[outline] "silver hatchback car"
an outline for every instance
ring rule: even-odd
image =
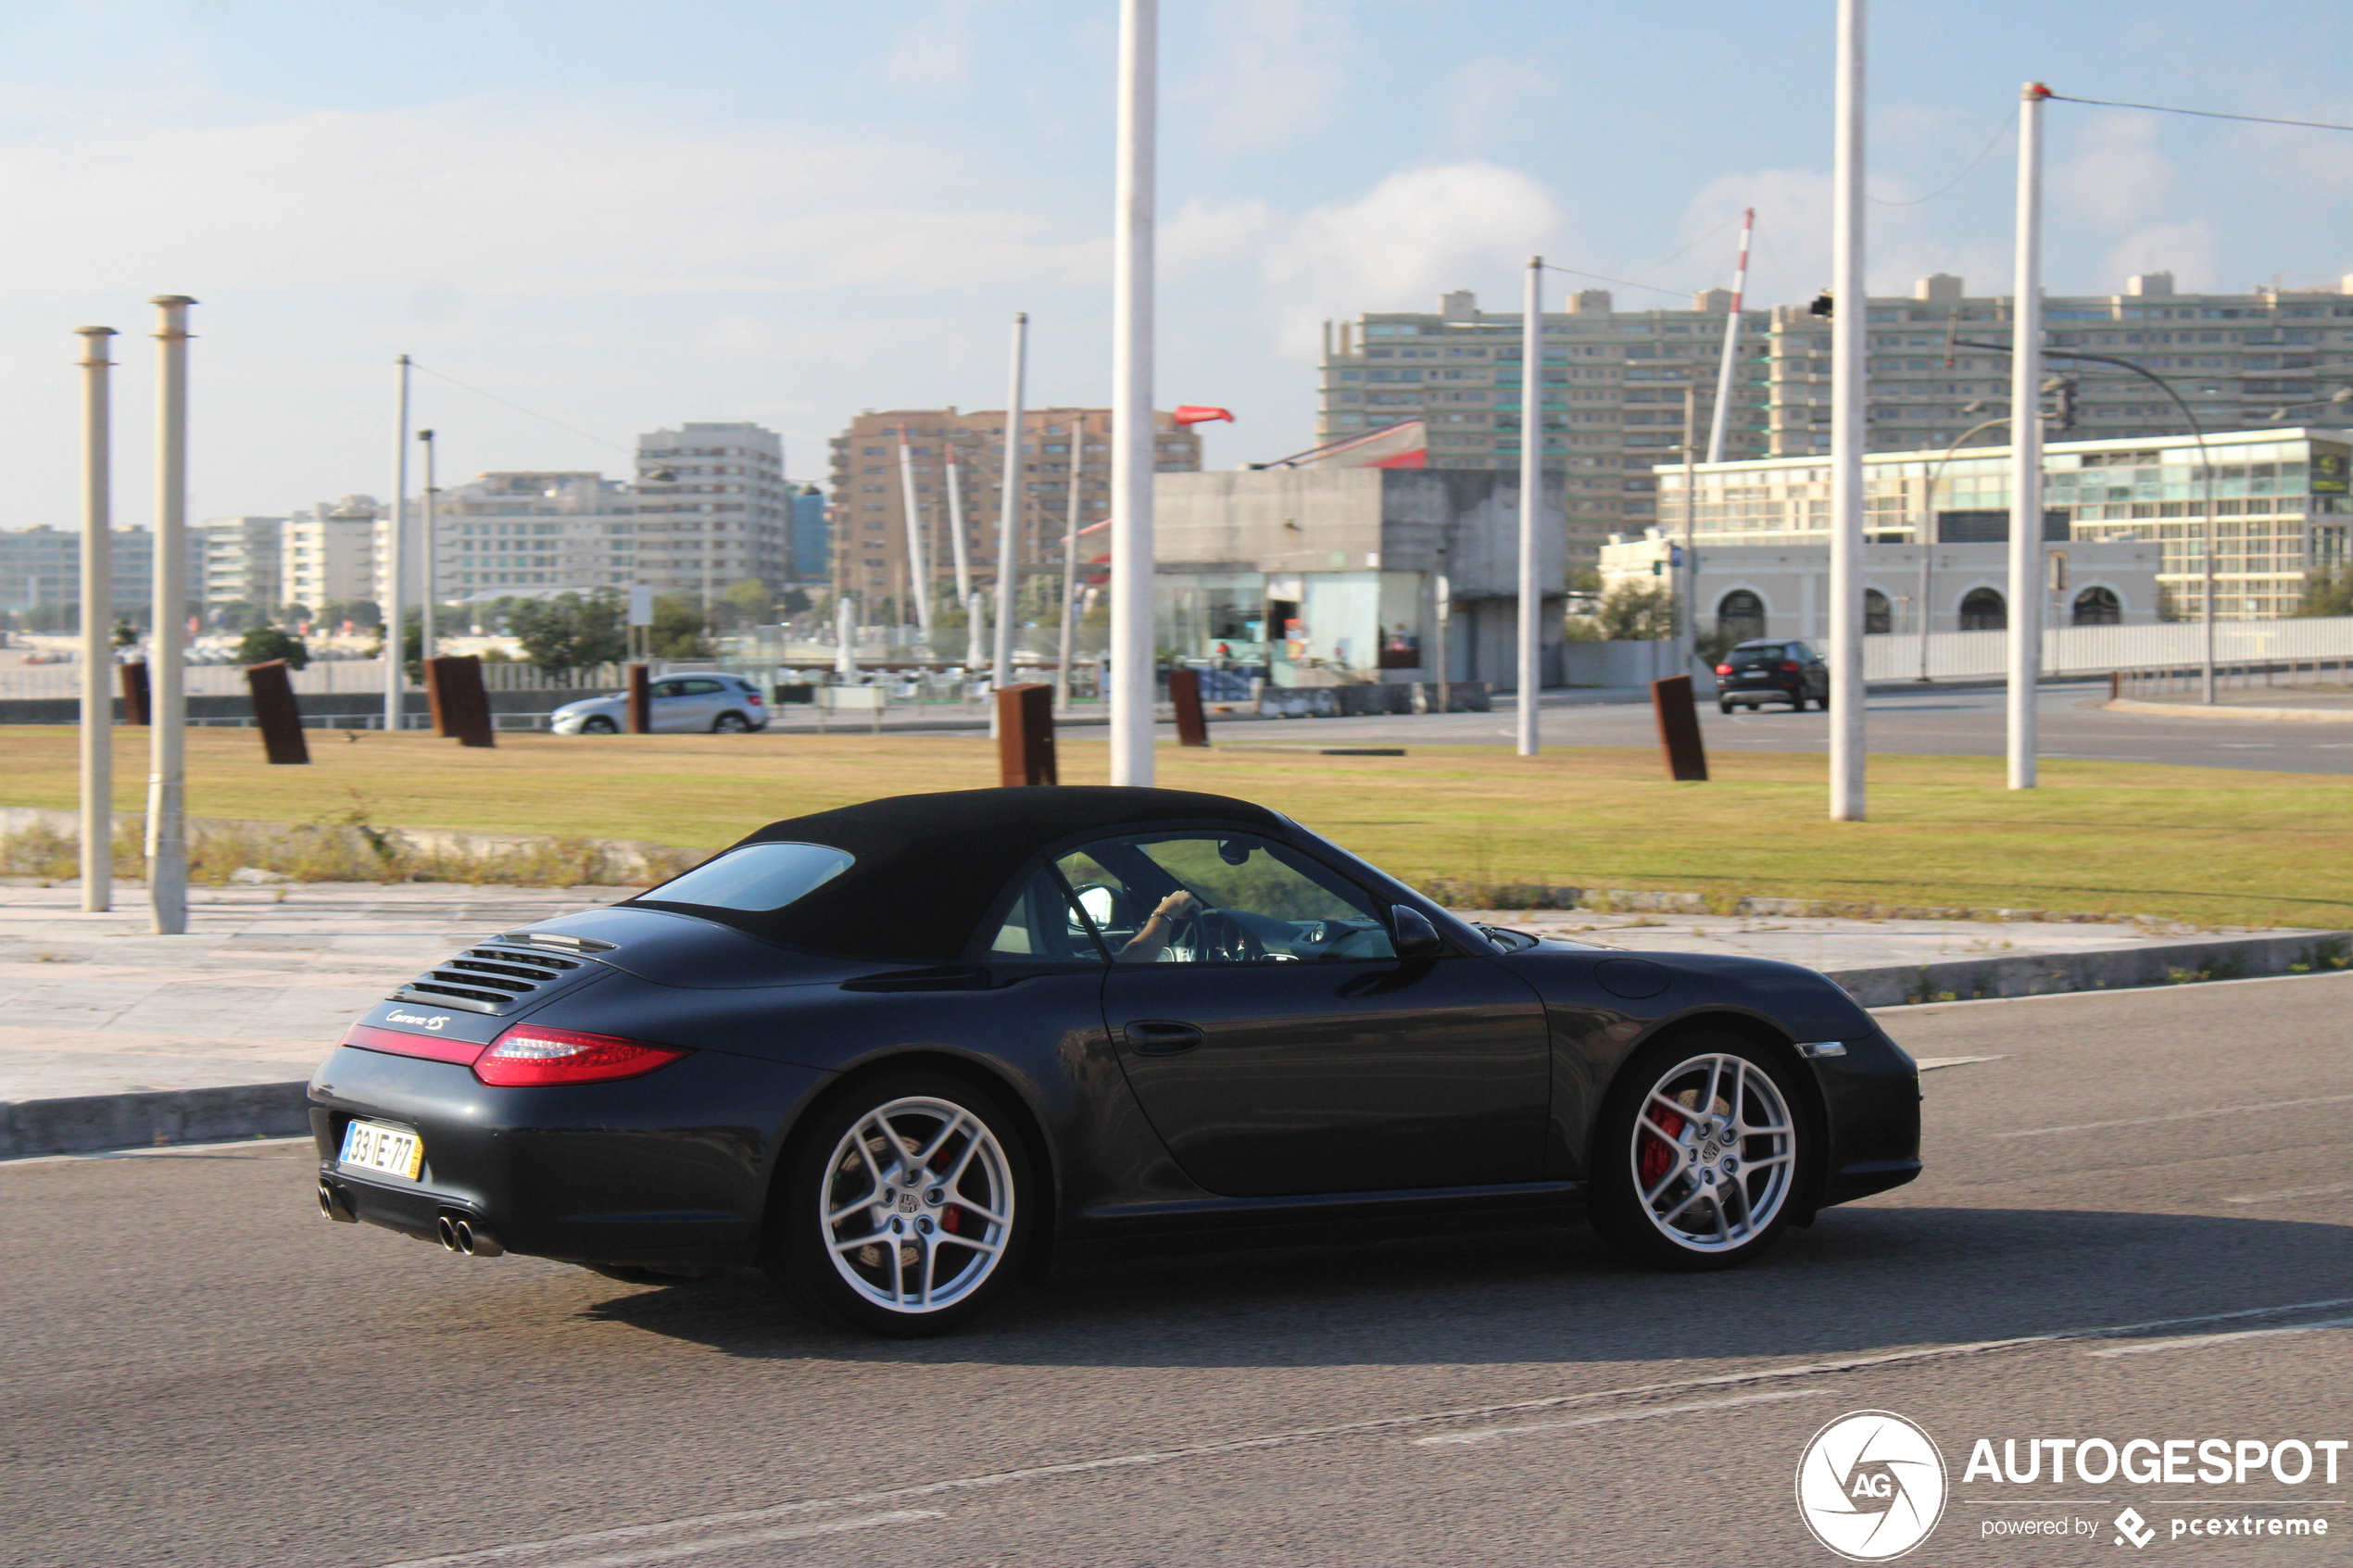
[[[764,729],[769,717],[759,689],[749,679],[729,673],[698,673],[669,674],[650,682],[651,728],[655,733],[742,733]],[[560,734],[613,734],[628,728],[628,696],[623,693],[578,700],[557,709],[551,713],[551,732]]]

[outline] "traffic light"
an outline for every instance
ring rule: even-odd
[[[2052,406],[2049,419],[2052,429],[2062,432],[2072,430],[2076,418],[2075,386],[2072,381],[2065,378],[2054,377],[2045,383],[2044,387],[2052,396]]]
[[[1820,292],[1808,307],[1808,313],[1812,316],[1826,320],[1833,318],[1834,305],[1832,291],[1826,288]]]

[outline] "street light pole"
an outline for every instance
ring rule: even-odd
[[[387,734],[397,734],[405,724],[406,681],[403,656],[405,638],[403,602],[409,440],[410,358],[405,353],[397,358],[395,483],[386,531],[384,579],[379,586],[380,612],[384,623],[384,727]]]
[[[147,807],[146,843],[152,933],[179,935],[186,931],[186,868],[184,829],[184,640],[186,613],[186,454],[187,307],[195,302],[186,295],[157,295],[158,355],[156,561],[150,647],[151,762]]]
[[[2021,89],[2018,173],[2011,371],[2011,490],[2008,565],[2007,746],[2008,787],[2015,790],[2036,787],[2038,767],[2037,709],[2045,593],[2040,416],[2043,307],[2039,270],[2042,209],[2042,111],[2049,89],[2031,82]]]
[[[1836,69],[1832,295],[1834,304],[1830,577],[1831,653],[1829,815],[1832,821],[1862,821],[1866,815],[1865,682],[1861,605],[1867,391],[1864,358],[1869,321],[1865,268],[1865,165],[1866,0],[1839,0]]]
[[[436,656],[437,549],[436,545],[436,474],[434,433],[431,428],[419,431],[416,436],[423,450],[424,483],[421,521],[423,585],[420,604],[421,624],[421,666]]]
[[[1075,651],[1075,622],[1076,619],[1076,555],[1080,515],[1085,422],[1083,414],[1075,416],[1069,435],[1071,481],[1067,499],[1061,582],[1061,609],[1055,700],[1055,711],[1067,716],[1072,699],[1071,666]]]
[[[1122,0],[1118,63],[1118,144],[1115,199],[1113,403],[1113,510],[1111,550],[1111,621],[1110,782],[1116,785],[1150,786],[1154,781],[1153,494],[1157,433],[1153,417],[1154,257],[1157,0]]]
[[[112,866],[112,616],[109,343],[115,329],[95,326],[78,329],[86,345],[82,361],[84,473],[80,591],[82,681],[80,745],[81,787],[80,864],[82,910],[93,913],[110,909]]]
[[[991,665],[992,689],[1001,689],[1012,683],[1012,648],[1018,582],[1017,527],[1023,493],[1023,406],[1025,395],[1027,316],[1016,312],[1012,328],[1010,381],[1004,429],[995,598],[996,616]],[[998,709],[993,700],[990,706],[992,728]]]
[[[1973,434],[2011,423],[2007,416],[1984,420],[1961,433],[1929,470],[1922,495],[1923,508],[1916,526],[1916,540],[1920,549],[1919,595],[1917,609],[1919,656],[1918,679],[1924,684],[1929,680],[1929,631],[1928,609],[1935,513],[1934,488],[1944,468]],[[1972,403],[1962,409],[1964,413],[1983,406]]]
[[[1678,672],[1688,676],[1696,653],[1696,615],[1697,608],[1695,569],[1696,469],[1697,454],[1695,446],[1698,396],[1696,384],[1685,387],[1683,440],[1684,475],[1681,563],[1673,579],[1678,589],[1675,620]],[[1721,406],[1719,402],[1716,427],[1711,431],[1711,444],[1721,446]]]
[[[1516,731],[1517,755],[1534,756],[1540,753],[1541,631],[1541,598],[1538,567],[1538,521],[1541,483],[1542,257],[1532,255],[1528,261],[1523,307],[1520,465],[1519,470],[1517,577],[1517,699]]]

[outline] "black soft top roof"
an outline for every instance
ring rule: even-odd
[[[764,937],[817,951],[931,963],[959,959],[994,900],[1026,862],[1051,844],[1085,833],[1143,829],[1166,822],[1226,822],[1264,832],[1281,829],[1284,819],[1261,806],[1213,794],[1123,786],[1035,786],[945,792],[888,797],[771,823],[732,846],[780,842],[817,843],[848,851],[858,859],[850,869],[781,909],[769,912],[696,909]],[[662,904],[658,887],[639,897],[648,904]]]

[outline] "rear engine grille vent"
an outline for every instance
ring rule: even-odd
[[[482,1013],[501,1014],[585,968],[579,960],[557,956],[543,949],[501,946],[472,947],[395,992],[394,998]]]

